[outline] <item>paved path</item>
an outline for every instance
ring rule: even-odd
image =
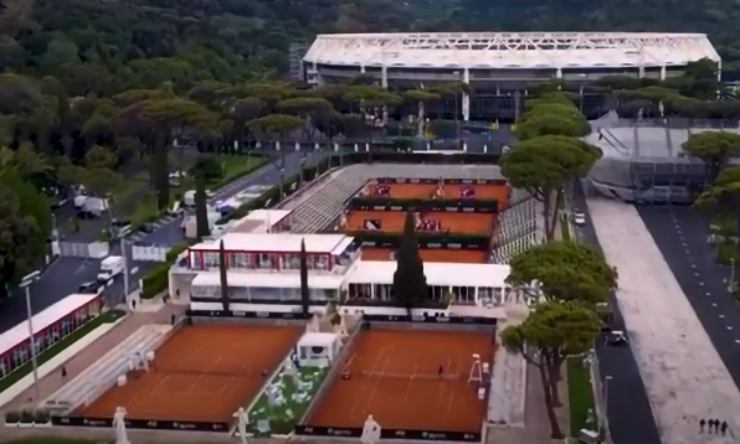
[[[68,372],[67,378],[62,378],[60,371],[54,371],[39,380],[39,394],[41,402],[52,395],[64,385],[106,353],[111,350],[140,327],[145,324],[160,323],[169,323],[171,314],[180,314],[184,313],[186,306],[167,305],[157,312],[136,312],[131,314],[114,328],[67,361],[63,363]],[[33,408],[39,401],[34,399],[34,390],[32,386],[6,405],[1,413],[8,410],[19,410]]]
[[[694,444],[698,442],[698,418],[708,414],[740,426],[740,394],[683,292],[634,207],[614,200],[589,199],[588,204],[593,223],[608,262],[617,267],[619,274],[618,304],[624,318],[628,335],[637,360],[663,444]],[[728,442],[727,438],[707,434],[701,442],[718,443]]]

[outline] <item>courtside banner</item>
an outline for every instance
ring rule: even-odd
[[[237,318],[260,319],[306,319],[311,316],[305,316],[299,312],[278,312],[256,311],[240,311],[208,310],[187,310],[185,315],[192,317],[214,317]],[[219,299],[213,299],[211,298],[204,302],[220,302]],[[230,302],[235,303],[240,301],[234,299],[230,299]]]
[[[495,318],[475,317],[465,316],[467,317],[457,316],[453,317],[443,316],[424,316],[414,315],[412,316],[404,315],[363,314],[363,320],[367,321],[384,322],[412,322],[432,324],[449,324],[486,325],[497,325],[497,321]]]
[[[216,432],[229,432],[229,424],[225,422],[211,422],[163,420],[129,419],[125,419],[127,429],[171,430],[187,431]],[[113,428],[113,418],[102,418],[75,416],[52,416],[52,424],[60,426],[90,427]]]
[[[439,184],[441,179],[437,178],[378,178],[374,180],[380,184]],[[474,184],[487,185],[506,185],[507,181],[504,179],[444,179],[440,183],[453,185],[465,184],[476,185]]]
[[[494,200],[435,199],[398,199],[383,197],[358,197],[351,200],[347,206],[347,210],[376,211],[411,211],[461,213],[498,213],[498,202]]]
[[[400,439],[442,441],[481,442],[481,432],[474,433],[416,430],[388,429],[383,428],[381,432],[381,438],[388,439]],[[362,428],[324,427],[319,427],[308,425],[297,425],[294,432],[298,435],[339,437],[360,437],[362,434]]]

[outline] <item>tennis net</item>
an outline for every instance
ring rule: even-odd
[[[455,381],[459,380],[460,375],[457,373],[450,373],[434,374],[428,373],[424,374],[420,373],[405,374],[401,373],[392,373],[386,372],[366,371],[362,370],[359,374],[363,377],[373,379],[391,379],[408,381],[421,380],[419,381],[427,380],[425,381],[434,380]]]
[[[161,365],[155,362],[151,367],[152,372],[171,374],[177,374],[199,376],[216,376],[237,378],[240,377],[254,377],[261,376],[262,372],[246,366],[240,367],[209,368],[207,365],[201,368],[183,367],[179,367],[171,365]]]

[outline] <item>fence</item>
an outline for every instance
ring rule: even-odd
[[[132,257],[134,261],[155,262],[163,262],[167,261],[167,254],[171,248],[167,246],[149,245],[134,244],[132,247]]]
[[[89,258],[100,259],[109,255],[109,244],[105,242],[94,242],[90,243],[78,242],[71,242],[66,241],[58,243],[58,254],[63,257],[70,257]]]

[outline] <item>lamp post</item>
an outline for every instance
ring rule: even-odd
[[[728,292],[732,293],[735,289],[735,258],[731,256],[730,261],[730,276],[728,286]]]
[[[32,318],[32,313],[30,291],[31,284],[40,278],[41,273],[37,270],[24,276],[21,280],[19,287],[25,289],[25,296],[27,316],[27,320],[29,331],[29,335],[31,350],[31,357],[33,373],[34,399],[38,402],[39,398],[38,375],[38,369],[36,353],[36,343],[34,333]]]
[[[607,431],[608,429],[608,396],[609,382],[614,378],[610,375],[605,375],[604,388],[604,419],[603,424],[607,425],[606,426]]]
[[[128,306],[129,286],[129,279],[128,256],[126,246],[125,237],[121,235],[120,240],[120,244],[121,254],[123,261],[123,274],[124,296],[124,301]]]

